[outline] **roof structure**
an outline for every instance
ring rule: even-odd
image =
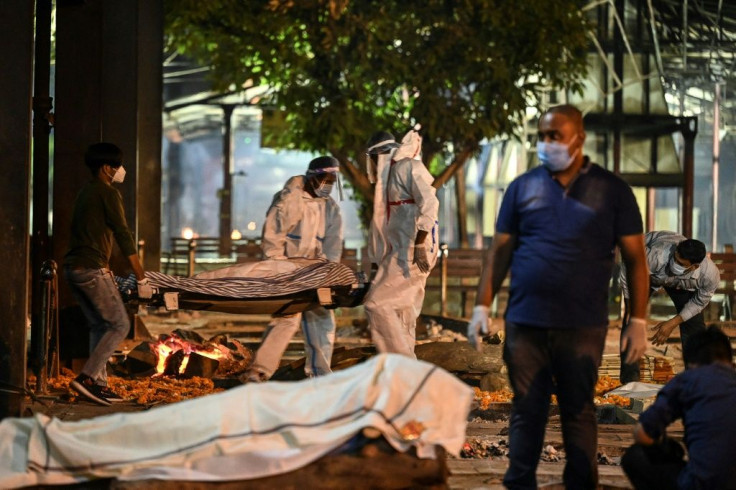
[[[652,29],[654,52],[666,92],[676,97],[671,103],[679,103],[686,113],[698,113],[701,108],[708,116],[712,111],[716,84],[720,85],[720,113],[722,129],[736,129],[736,97],[731,96],[736,85],[736,3],[731,0],[637,0],[636,7],[653,20]]]

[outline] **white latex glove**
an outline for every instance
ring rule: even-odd
[[[145,278],[137,281],[137,293],[139,299],[150,299],[153,294],[153,290],[151,286],[150,287],[150,282],[148,278]]]
[[[485,335],[489,335],[489,325],[490,321],[489,316],[489,307],[482,305],[476,305],[473,310],[473,314],[471,320],[468,325],[468,330],[467,335],[469,344],[478,351],[481,351],[482,347],[482,338],[481,334]]]
[[[423,244],[415,245],[414,252],[414,256],[413,263],[419,268],[421,272],[426,273],[430,271],[429,262],[427,256],[427,252],[426,248]]]
[[[630,318],[628,325],[625,328],[621,337],[621,353],[626,355],[625,363],[630,364],[639,360],[644,354],[647,348],[646,330],[647,322],[644,318]]]

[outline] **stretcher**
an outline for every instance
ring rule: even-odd
[[[330,309],[341,307],[354,307],[361,304],[370,285],[362,275],[343,264],[321,260],[291,259],[287,260],[267,260],[228,267],[190,277],[173,276],[157,272],[145,272],[155,293],[149,301],[137,298],[135,282],[119,286],[128,301],[151,306],[161,306],[171,311],[179,309],[211,311],[240,314],[268,314],[280,316],[302,312],[320,306]]]

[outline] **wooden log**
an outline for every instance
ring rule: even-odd
[[[179,376],[186,378],[197,377],[212,378],[219,365],[219,360],[201,355],[195,352],[194,352],[189,355],[189,360],[183,372]]]
[[[125,364],[128,374],[135,377],[141,377],[150,376],[156,372],[157,356],[155,352],[153,351],[149,342],[142,342],[129,352],[126,357]]]
[[[106,483],[107,486],[83,486],[66,488],[107,488],[117,490],[202,490],[210,489],[233,490],[246,488],[256,490],[270,490],[274,488],[299,490],[307,488],[334,489],[366,489],[370,488],[393,489],[418,488],[429,489],[447,489],[448,472],[445,451],[438,447],[438,459],[419,459],[411,452],[403,453],[397,452],[381,438],[364,445],[357,454],[330,454],[302,468],[286,473],[258,479],[221,482],[205,482],[150,480],[123,481],[113,480],[96,481],[98,485]]]

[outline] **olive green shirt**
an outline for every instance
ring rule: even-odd
[[[75,267],[96,268],[108,268],[113,246],[113,237],[123,254],[127,257],[137,252],[133,236],[128,227],[124,213],[123,202],[120,192],[107,183],[94,179],[83,187],[76,198],[72,218],[69,249],[65,256],[65,264]]]

